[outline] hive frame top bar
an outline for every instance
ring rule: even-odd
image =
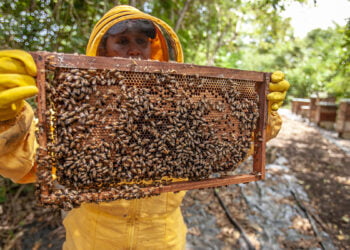
[[[39,123],[45,123],[45,119],[43,111],[45,106],[45,73],[47,68],[54,67],[62,68],[101,69],[135,72],[150,73],[190,75],[198,75],[201,77],[209,77],[230,79],[246,81],[253,81],[257,83],[257,92],[260,96],[259,105],[259,109],[260,117],[258,121],[257,128],[254,138],[253,168],[251,174],[236,175],[197,181],[187,181],[175,182],[165,186],[153,187],[149,190],[153,193],[171,192],[194,189],[214,187],[232,184],[244,183],[261,180],[265,178],[265,147],[266,141],[265,130],[267,118],[267,103],[266,99],[267,89],[271,74],[270,73],[223,68],[207,66],[201,66],[190,64],[171,62],[163,62],[148,60],[127,59],[116,57],[93,57],[82,55],[69,54],[45,52],[33,52],[32,55],[38,67],[37,83],[39,88],[38,103],[38,113]],[[42,189],[42,194],[41,201],[45,204],[52,204],[53,194],[49,187],[45,186]],[[46,146],[47,141],[46,134],[39,132],[39,145]],[[99,199],[104,196],[105,192],[100,192]]]
[[[220,78],[230,78],[238,80],[243,80],[260,82],[264,82],[264,72],[249,71],[208,66],[202,66],[191,64],[172,62],[163,62],[152,60],[147,60],[129,59],[118,57],[94,57],[82,55],[45,52],[35,52],[31,54],[36,58],[44,57],[48,60],[50,65],[54,67],[71,68],[105,69],[111,70],[112,69],[117,69],[120,71],[131,71],[136,72],[161,73],[170,74],[172,73],[188,75],[195,75],[200,73],[200,76]]]

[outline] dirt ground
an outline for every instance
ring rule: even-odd
[[[338,139],[335,133],[330,133],[310,124],[296,120],[291,119],[287,116],[282,116],[284,121],[282,129],[277,138],[268,143],[269,147],[277,151],[287,159],[289,168],[298,178],[308,194],[311,201],[311,205],[318,214],[322,221],[326,232],[332,236],[335,245],[342,249],[350,249],[350,155],[348,154],[350,147],[350,141]],[[343,145],[342,149],[336,145]]]
[[[290,174],[294,175],[308,195],[308,200],[304,205],[312,214],[315,219],[317,228],[329,235],[334,246],[339,249],[350,249],[350,156],[334,143],[341,143],[344,147],[350,149],[350,141],[337,139],[334,133],[326,136],[321,130],[307,123],[283,115],[284,125],[277,138],[269,142],[267,148],[267,156],[268,162],[272,162],[278,156],[287,159],[285,164]],[[62,226],[60,212],[36,206],[33,185],[15,185],[4,179],[0,179],[0,189],[2,200],[0,200],[0,249],[60,249],[64,240],[65,232]],[[207,240],[211,246],[204,249],[249,249],[242,246],[242,239],[241,235],[228,219],[212,189],[190,191],[186,196],[182,207],[185,219],[189,226],[188,241],[194,242]],[[234,187],[220,189],[220,197],[229,208],[230,212],[248,236],[254,246],[259,249],[258,239],[253,234],[262,230],[262,225],[252,223],[247,220],[247,210],[251,209],[252,204],[248,199],[244,202],[239,199],[239,205],[232,206],[231,202],[237,198],[245,197],[243,192],[249,192],[238,185],[231,185]],[[280,239],[280,249],[328,249],[319,245],[319,238],[309,237],[292,243],[284,239]],[[314,234],[309,222],[303,216],[293,219],[293,227],[304,231],[306,236]],[[191,226],[192,220],[202,217],[209,216],[204,220],[211,220],[215,227],[203,229]],[[288,196],[282,200],[286,203],[297,203]],[[206,239],[200,238],[203,230],[207,230]],[[261,184],[254,184],[254,190],[260,190]],[[265,185],[274,185],[266,180]],[[271,177],[275,174],[271,172]]]

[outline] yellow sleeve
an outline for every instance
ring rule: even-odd
[[[34,161],[35,151],[37,147],[37,143],[35,137],[35,131],[34,114],[32,109],[29,104],[25,103],[23,110],[16,118],[6,121],[0,122],[0,175],[10,179],[14,182],[21,183],[25,183],[36,182]]]

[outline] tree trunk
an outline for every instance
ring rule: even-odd
[[[136,7],[136,0],[129,0],[129,5],[135,7]]]

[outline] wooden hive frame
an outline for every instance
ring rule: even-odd
[[[41,161],[45,161],[46,149],[48,141],[47,133],[47,129],[42,129],[48,127],[47,120],[45,114],[47,107],[46,87],[45,86],[47,70],[51,68],[76,69],[100,69],[109,70],[116,69],[127,72],[156,73],[190,75],[196,75],[202,77],[210,77],[248,81],[252,81],[256,83],[256,92],[259,96],[259,116],[254,133],[255,134],[253,143],[254,147],[253,164],[251,173],[247,174],[234,175],[195,181],[188,181],[172,182],[168,184],[141,188],[149,194],[159,194],[163,192],[174,192],[186,190],[215,187],[233,184],[246,183],[265,179],[265,146],[266,142],[265,133],[265,129],[267,121],[267,101],[266,96],[271,74],[263,72],[247,71],[215,67],[201,66],[181,63],[135,60],[120,58],[90,57],[82,55],[65,54],[44,52],[33,52],[32,54],[38,67],[37,82],[39,90],[37,112],[39,123],[38,139],[40,147],[39,149]],[[88,201],[103,201],[116,199],[114,195],[110,195],[111,190],[96,191],[81,193],[75,191],[59,195],[55,194],[55,180],[51,177],[52,170],[44,169],[38,163],[38,189],[40,202],[45,205],[56,205],[70,209],[72,206],[68,204],[67,200],[74,200],[77,207],[81,202]]]

